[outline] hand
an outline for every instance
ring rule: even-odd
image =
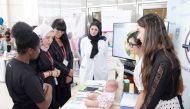
[[[60,70],[59,70],[55,68],[55,69],[51,71],[52,73],[53,78],[54,77],[58,77],[60,74]]]
[[[48,71],[44,72],[43,71],[44,78],[46,78],[50,76],[50,72]]]
[[[74,70],[72,69],[71,68],[68,75],[72,77],[73,77]]]
[[[72,77],[68,76],[66,78],[66,83],[68,84],[72,81]]]
[[[57,69],[56,68],[57,72],[57,76],[58,78],[61,73],[61,71]]]

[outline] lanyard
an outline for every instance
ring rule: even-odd
[[[66,60],[67,55],[65,47],[63,43],[61,43],[63,42],[59,40],[61,39],[56,39],[57,44],[58,44],[62,51],[64,57]]]
[[[61,49],[63,54],[65,59],[66,59],[67,55],[66,50],[63,44],[61,47]]]
[[[53,60],[53,59],[50,53],[49,52],[48,50],[46,53],[46,55],[48,58],[48,59],[51,63],[53,69],[54,69]]]

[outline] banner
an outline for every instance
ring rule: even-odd
[[[169,0],[168,3],[168,15],[169,27],[169,31],[173,37],[173,41],[175,48],[176,51],[181,63],[183,80],[184,82],[185,89],[182,97],[184,106],[185,109],[190,109],[190,103],[189,105],[190,95],[189,93],[190,89],[190,84],[189,86],[190,80],[190,21],[189,23],[190,15],[189,7],[190,5],[190,0]]]

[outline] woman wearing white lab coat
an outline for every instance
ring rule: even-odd
[[[96,22],[93,22],[90,26],[90,34],[86,37],[84,37],[81,41],[81,46],[80,44],[81,50],[81,54],[82,62],[81,62],[79,78],[80,78],[80,83],[83,83],[88,80],[107,80],[108,76],[106,61],[107,55],[108,43],[106,37],[102,36],[101,35],[101,29],[100,25]]]

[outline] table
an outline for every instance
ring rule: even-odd
[[[83,100],[86,98],[82,98],[81,99],[81,101],[75,101],[81,98],[79,98],[77,97],[78,95],[77,96],[78,93],[76,92],[79,92],[81,85],[77,85],[79,86],[76,86],[76,88],[74,92],[74,96],[73,94],[72,96],[61,109],[77,109],[77,107],[81,109],[103,109],[101,108],[87,108],[85,105]],[[120,105],[118,104],[120,104],[120,100],[117,101],[117,99],[115,99],[115,101],[111,108],[109,109],[120,109]],[[118,95],[116,91],[116,96],[119,95],[119,93]],[[119,97],[115,97],[117,98]]]
[[[115,101],[111,108],[109,109],[120,109],[121,107],[120,108],[121,95],[122,97],[123,83],[124,67],[122,63],[116,58],[110,57],[107,59],[108,71],[108,80],[113,80],[113,79],[117,81],[118,81],[119,85],[118,90],[116,92],[116,96]],[[79,92],[80,85],[76,86],[75,87],[75,91],[73,91],[74,95],[73,93],[72,96],[61,109],[88,109],[85,106],[84,102],[74,102],[76,103],[72,105],[76,105],[76,108],[75,106],[69,107],[71,102],[75,101],[77,97],[76,98],[77,94],[78,90]],[[122,108],[123,109],[132,109],[127,107],[122,107]],[[96,109],[98,108],[94,108],[92,109]]]

